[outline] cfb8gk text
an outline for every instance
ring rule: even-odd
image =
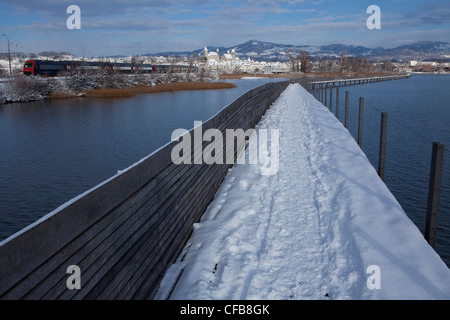
[[[269,309],[269,305],[244,305],[239,304],[235,305],[226,305],[224,309],[225,314],[229,314],[236,315],[236,314],[243,315],[252,315],[250,314],[260,315],[269,314],[268,307]]]

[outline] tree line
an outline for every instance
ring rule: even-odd
[[[312,72],[339,72],[343,73],[350,72],[390,72],[394,71],[395,67],[391,60],[387,59],[373,63],[364,57],[354,56],[348,56],[346,51],[342,51],[340,56],[338,58],[334,57],[317,57],[311,58],[306,51],[300,51],[300,53],[296,54],[292,52],[287,55],[290,57],[291,67],[292,71],[305,73]]]

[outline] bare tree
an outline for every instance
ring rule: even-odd
[[[440,59],[437,64],[438,72],[440,73],[444,70],[445,66],[444,61],[441,59]]]
[[[349,68],[349,64],[347,55],[346,51],[342,51],[341,54],[339,61],[339,65],[341,73],[342,72],[347,72]]]
[[[195,51],[191,53],[193,54],[187,56],[187,60],[188,66],[187,73],[190,73],[194,72],[195,68],[196,61],[198,60],[198,56]]]
[[[145,60],[145,57],[139,55],[137,56],[133,56],[131,59],[131,63],[137,65],[143,64]]]
[[[52,89],[52,86],[48,80],[40,77],[29,77],[22,74],[14,75],[10,81],[6,83],[2,91],[4,98],[2,99],[0,96],[0,100],[5,100],[11,102],[26,101],[41,100],[47,97],[50,93]]]
[[[392,72],[394,70],[394,66],[390,59],[387,59],[383,61],[382,65],[382,69],[383,71]]]
[[[303,73],[310,72],[312,69],[312,63],[310,59],[309,54],[305,51],[301,51],[299,56],[300,64],[300,71]]]
[[[298,67],[299,61],[296,55],[295,50],[292,50],[292,49],[287,52],[287,56],[288,56],[291,63],[291,71],[295,72],[298,71],[299,71],[299,65]]]
[[[367,58],[363,57],[361,59],[360,57],[361,63],[360,67],[362,72],[372,72],[374,70],[373,65]]]
[[[326,60],[323,58],[316,58],[318,59],[317,63],[318,61],[318,71],[323,72],[327,71],[326,68],[327,68],[326,64]]]

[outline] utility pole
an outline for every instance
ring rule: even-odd
[[[11,62],[10,47],[10,43],[9,39],[7,35],[3,33],[4,34],[1,34],[7,38],[8,50],[9,67],[10,75],[12,74],[11,66]]]

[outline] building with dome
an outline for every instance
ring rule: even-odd
[[[219,49],[216,49],[216,51],[209,52],[208,48],[206,46],[203,51],[203,54],[206,59],[207,62],[213,62],[211,63],[222,61],[234,61],[238,59],[237,57],[236,59],[236,53],[235,49],[229,50],[224,54],[220,57]]]
[[[236,56],[236,49],[229,50],[221,56],[220,55],[219,49],[210,52],[206,46],[203,51],[203,57],[210,70],[216,70],[227,73],[241,72],[248,73],[283,73],[289,71],[289,64],[280,62],[274,62],[254,61],[250,58],[243,60]]]
[[[205,47],[203,53],[204,51],[204,57],[205,57],[207,62],[219,62],[219,49],[215,49],[217,50],[214,52],[209,52],[207,48],[208,47]]]

